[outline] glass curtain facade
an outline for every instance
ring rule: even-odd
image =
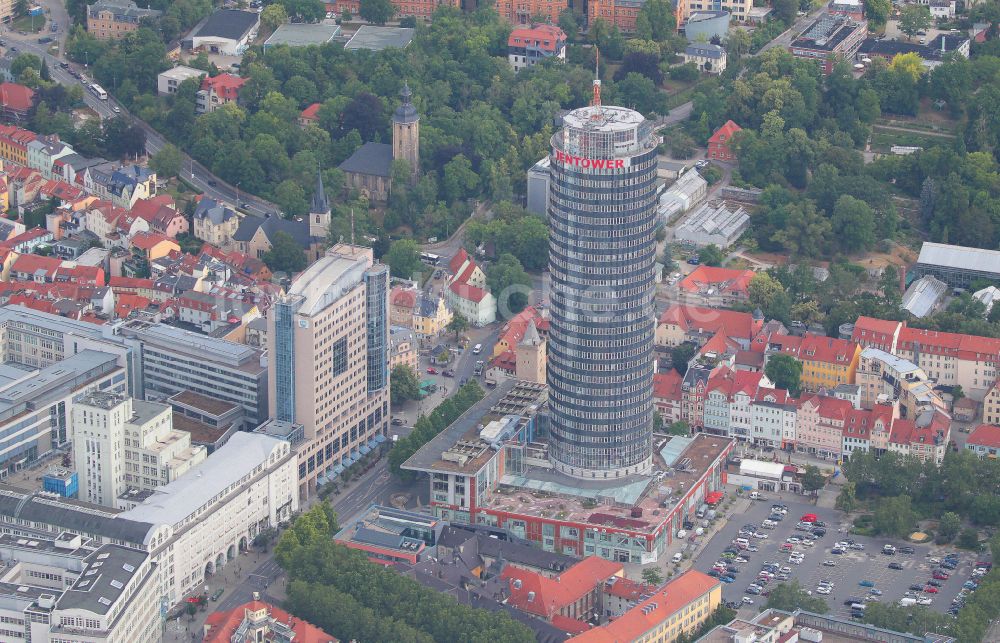
[[[271,357],[275,363],[274,371],[276,392],[276,402],[275,417],[279,420],[291,422],[295,422],[295,348],[294,335],[295,312],[300,301],[294,299],[290,301],[279,301],[274,304],[275,312],[275,355]]]
[[[388,384],[389,377],[388,368],[389,359],[388,318],[389,271],[386,265],[379,264],[371,268],[365,273],[367,329],[367,382],[369,394],[384,389]]]

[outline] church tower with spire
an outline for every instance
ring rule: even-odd
[[[331,220],[331,208],[326,196],[322,180],[322,172],[318,169],[315,187],[310,206],[309,221],[309,228],[310,236],[316,238],[325,238],[328,232]]]
[[[410,166],[414,181],[419,173],[419,115],[411,100],[413,95],[405,81],[404,86],[400,94],[402,102],[393,114],[392,135],[392,159],[405,159]]]

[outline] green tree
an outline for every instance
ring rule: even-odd
[[[802,363],[793,356],[782,353],[778,353],[769,357],[765,369],[766,376],[774,383],[775,387],[788,390],[791,395],[798,397],[801,391],[801,385]]]
[[[641,575],[644,582],[654,585],[658,587],[664,583],[664,580],[661,571],[656,567],[648,567],[643,570]]]
[[[668,429],[668,434],[670,435],[687,437],[691,435],[690,427],[686,421],[678,421],[672,423]]]
[[[864,12],[874,30],[880,30],[885,24],[892,8],[891,0],[867,0],[864,5]]]
[[[359,13],[362,18],[376,25],[383,25],[387,22],[392,19],[396,12],[394,3],[390,0],[361,0],[360,5]]]
[[[461,314],[456,312],[453,316],[452,320],[447,324],[447,330],[454,333],[455,340],[457,341],[460,334],[468,330],[470,326],[468,319]]]
[[[22,16],[27,14],[29,7],[28,0],[16,0],[14,7],[14,12],[15,16]]]
[[[699,262],[702,264],[710,266],[720,266],[725,258],[724,254],[719,247],[713,244],[711,244],[700,249],[698,254]]]
[[[697,346],[690,342],[684,342],[675,347],[671,351],[671,359],[673,368],[683,376],[688,368],[688,364],[697,352]]]
[[[953,398],[953,402],[957,402],[965,397],[964,391],[961,385],[956,385],[952,387],[951,393]]]
[[[937,535],[937,542],[941,544],[949,543],[957,537],[962,527],[961,517],[956,512],[946,512],[941,516],[938,527]]]
[[[826,485],[826,478],[822,474],[818,467],[809,463],[805,469],[802,481],[804,491],[814,495]]]
[[[846,194],[838,199],[834,207],[831,226],[834,237],[844,252],[851,253],[866,250],[872,247],[876,241],[875,218],[874,212],[865,202]]]
[[[414,400],[419,399],[420,393],[420,385],[417,374],[411,366],[403,364],[399,364],[392,368],[390,379],[391,401],[394,403],[410,400]]]
[[[857,507],[856,484],[853,481],[845,483],[842,487],[835,502],[835,508],[846,513],[851,513]]]
[[[260,15],[260,22],[262,27],[268,32],[274,32],[279,26],[288,22],[288,15],[283,5],[279,4],[270,4],[264,8]]]
[[[824,614],[830,611],[826,601],[818,596],[810,596],[797,580],[786,583],[780,583],[771,589],[766,606],[771,609],[776,609],[789,612],[793,612],[800,609],[820,614]]]
[[[579,32],[579,23],[574,12],[571,8],[566,8],[559,14],[558,21],[558,25],[567,35],[570,40],[575,39]]]
[[[751,280],[748,287],[749,300],[752,306],[759,308],[766,318],[771,319],[787,320],[790,307],[790,299],[783,285],[768,273],[757,273]]]
[[[647,0],[640,10],[636,22],[636,32],[639,38],[662,42],[674,35],[676,28],[676,23],[674,10],[668,0]]]
[[[970,527],[962,530],[956,542],[957,546],[966,549],[978,551],[980,546],[979,541],[979,536],[978,531],[974,528]]]
[[[899,24],[900,31],[905,34],[910,39],[920,31],[924,31],[930,27],[932,22],[929,7],[925,5],[915,4],[908,4],[903,7],[900,13]]]
[[[149,165],[156,173],[159,178],[165,179],[178,176],[180,172],[183,161],[183,153],[175,146],[169,143],[150,158]]]
[[[873,529],[876,534],[898,537],[904,537],[910,534],[916,522],[916,515],[912,508],[910,496],[905,495],[882,499],[878,504],[873,516]]]
[[[277,232],[272,243],[272,248],[263,255],[262,259],[269,269],[276,272],[281,271],[291,274],[303,270],[307,264],[305,252],[290,235],[284,232]]]
[[[453,202],[466,199],[474,193],[479,184],[479,177],[474,171],[471,163],[465,155],[459,153],[444,166],[443,187],[446,198],[449,202]]]
[[[516,257],[508,253],[504,253],[492,264],[488,267],[486,273],[489,290],[497,300],[498,313],[504,318],[508,319],[523,310],[528,301],[528,294],[531,290],[532,284],[531,278]]]
[[[413,239],[401,239],[393,242],[383,260],[389,267],[392,275],[400,278],[411,279],[423,270],[423,265],[420,258],[420,248]]]
[[[41,72],[42,62],[40,58],[34,54],[22,53],[17,55],[11,63],[9,70],[11,75],[15,78],[21,78],[22,72],[28,69],[32,69],[36,72]]]
[[[796,14],[799,9],[799,5],[798,0],[775,0],[772,4],[774,15],[777,19],[783,22],[786,27],[792,24],[796,18]]]

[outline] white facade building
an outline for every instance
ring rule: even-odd
[[[751,433],[750,437],[754,444],[769,446],[776,449],[795,442],[797,406],[784,389],[767,389],[758,391],[757,399],[751,404]]]
[[[163,96],[171,95],[176,93],[180,84],[185,80],[192,78],[197,79],[208,74],[204,71],[182,65],[179,65],[160,73],[157,77],[157,89],[158,95]]]

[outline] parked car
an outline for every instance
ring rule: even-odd
[[[897,570],[902,570],[903,568],[902,564],[901,564],[897,562],[893,562],[888,565],[888,569]]]
[[[836,561],[832,560],[824,560],[822,564],[823,564],[823,566],[831,567],[835,567],[837,565]]]
[[[443,370],[441,374],[445,377],[452,378],[455,376],[454,371],[450,370]]]
[[[936,587],[928,585],[922,589],[924,593],[932,594],[936,594],[940,592],[939,591]]]
[[[915,549],[913,547],[909,546],[905,546],[899,549],[900,553],[907,554],[911,554],[911,555],[915,553]]]
[[[434,375],[438,374],[438,370],[432,367],[428,367],[425,373]]]
[[[393,418],[391,421],[391,425],[396,426],[401,426],[405,424],[405,421],[401,418]]]
[[[920,592],[918,591],[923,591],[924,587],[923,585],[917,584],[913,584],[909,586],[909,590],[915,591]]]
[[[951,577],[949,574],[943,571],[939,570],[935,570],[932,575],[933,578],[937,580],[947,580]]]
[[[866,579],[859,582],[860,586],[869,588],[874,587],[875,583],[873,581],[869,580]]]

